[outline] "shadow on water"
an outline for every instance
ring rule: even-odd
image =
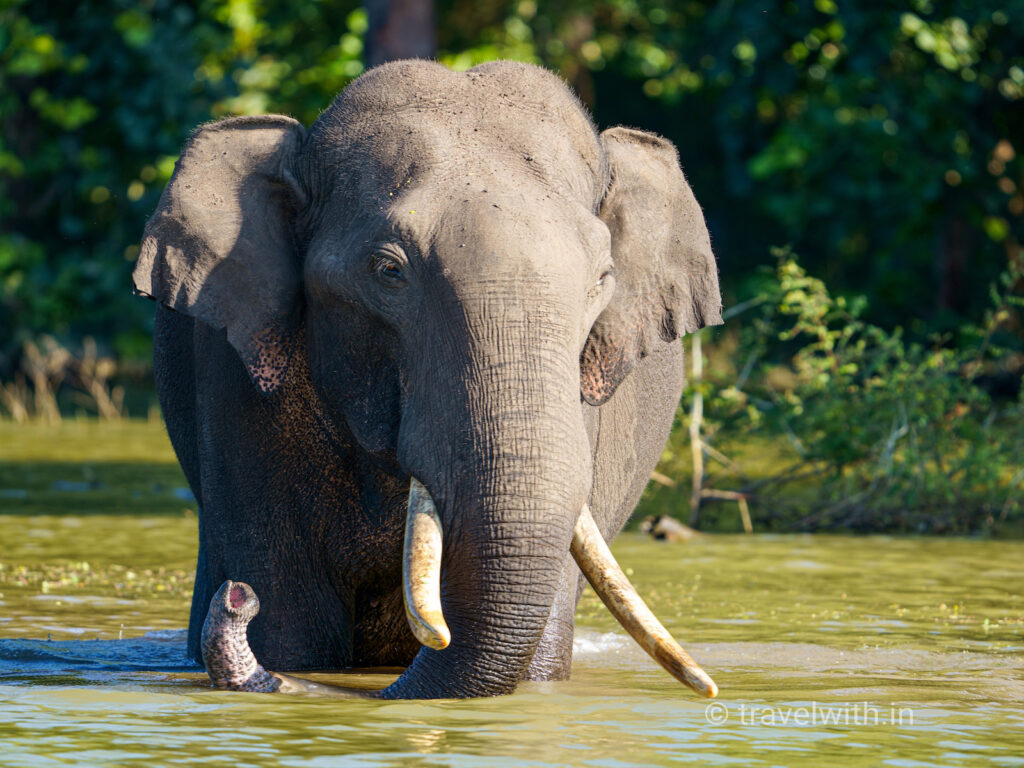
[[[34,515],[145,514],[181,515],[195,512],[196,502],[178,465],[162,463],[91,461],[82,462],[38,461],[0,461],[0,514]]]
[[[0,639],[0,679],[9,684],[75,685],[80,684],[108,684],[122,672],[182,672],[203,673],[202,667],[186,659],[186,632],[182,630],[156,630],[134,638],[59,641],[27,639]]]
[[[102,514],[181,515],[195,512],[196,505],[175,457],[163,425],[158,421],[127,420],[115,422],[102,422],[91,419],[67,419],[57,424],[36,423],[16,424],[0,419],[0,514],[39,515],[81,515]]]

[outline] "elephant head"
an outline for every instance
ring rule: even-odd
[[[414,480],[413,510],[433,509],[444,558],[410,527],[410,550],[427,549],[423,563],[412,556],[406,594],[422,640],[445,650],[424,650],[390,692],[396,696],[471,695],[509,691],[525,672],[551,609],[567,549],[582,547],[578,524],[591,492],[593,460],[583,411],[607,402],[651,346],[721,321],[717,273],[704,220],[668,140],[622,127],[597,134],[585,110],[556,77],[534,66],[499,61],[458,74],[432,62],[406,60],[373,69],[349,86],[308,131],[287,116],[233,118],[201,127],[192,137],[146,230],[134,279],[138,291],[224,332],[259,390],[273,398],[299,344],[306,348],[313,385],[328,414],[346,425],[364,451],[389,459]],[[421,581],[437,583],[443,566],[441,593],[415,594]]]

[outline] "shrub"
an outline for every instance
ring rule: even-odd
[[[992,290],[992,305],[980,326],[967,326],[961,338],[933,337],[925,343],[907,340],[900,328],[888,331],[862,320],[866,300],[832,295],[822,281],[810,276],[788,250],[777,250],[778,264],[772,278],[763,282],[756,298],[746,303],[736,349],[729,351],[741,370],[718,366],[707,381],[697,383],[705,392],[706,433],[745,457],[723,480],[752,496],[756,524],[776,528],[885,530],[911,532],[961,532],[991,530],[1020,518],[1024,432],[1019,428],[1024,409],[1019,393],[1013,400],[995,396],[984,385],[1011,375],[1020,384],[1020,357],[1006,332],[1024,301],[1016,292],[1024,271],[1015,263]],[[666,473],[679,473],[687,455],[685,431],[676,430],[668,453]],[[769,462],[758,452],[777,451]]]

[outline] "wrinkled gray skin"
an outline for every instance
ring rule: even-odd
[[[566,678],[581,575],[568,553],[574,522],[585,501],[610,541],[632,511],[666,440],[682,386],[681,334],[721,321],[716,269],[701,211],[683,177],[673,145],[651,134],[618,127],[597,135],[584,109],[555,76],[533,66],[497,61],[460,74],[428,61],[406,61],[375,68],[350,85],[308,131],[286,116],[236,118],[204,126],[194,134],[146,230],[134,280],[138,291],[156,299],[155,364],[160,398],[172,442],[201,508],[199,552],[188,649],[198,659],[200,630],[213,593],[225,579],[245,580],[259,593],[264,608],[249,628],[251,645],[260,662],[278,671],[409,664],[385,697],[463,697],[507,693],[521,680]],[[453,644],[442,652],[419,647],[405,622],[401,586],[401,549],[410,474],[425,484],[436,502],[444,527],[442,601]]]

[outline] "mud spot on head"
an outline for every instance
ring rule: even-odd
[[[246,591],[243,586],[236,584],[231,587],[229,594],[229,601],[232,608],[239,609],[245,604],[247,598]]]

